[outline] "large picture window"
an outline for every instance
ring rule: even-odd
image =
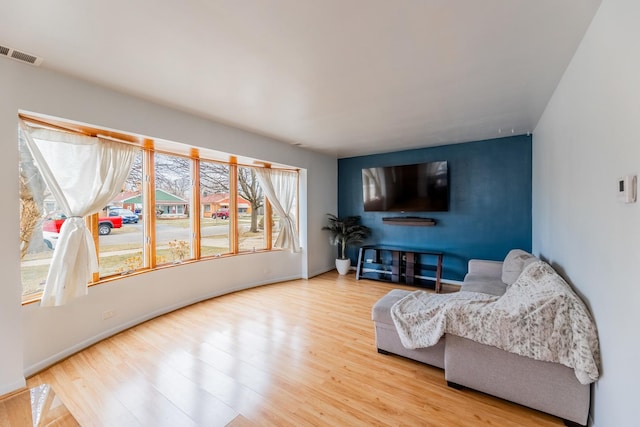
[[[144,238],[143,225],[140,218],[142,205],[141,201],[142,189],[142,162],[143,154],[142,150],[137,150],[133,164],[125,185],[121,192],[107,204],[99,214],[98,221],[99,249],[99,277],[108,277],[115,274],[127,274],[141,269],[147,266],[144,261]]]
[[[167,263],[180,263],[193,258],[191,216],[192,210],[191,206],[192,178],[192,160],[182,157],[159,153],[155,153],[154,163],[155,167],[155,202],[156,226],[155,230],[156,238],[156,263],[159,265]]]
[[[264,221],[264,193],[257,177],[255,169],[250,167],[238,167],[237,203],[238,221],[238,240],[239,252],[253,252],[266,248],[265,230]]]
[[[52,258],[68,257],[59,247],[62,225],[73,220],[74,227],[82,226],[93,243],[89,245],[88,260],[93,251],[96,267],[77,263],[85,278],[80,280],[81,287],[71,297],[82,294],[82,287],[132,274],[198,260],[276,249],[298,250],[297,244],[274,245],[281,235],[282,224],[290,224],[295,215],[297,192],[288,195],[286,205],[291,214],[282,219],[282,211],[275,213],[261,183],[260,166],[238,164],[236,157],[227,155],[226,162],[222,153],[165,141],[156,143],[148,138],[68,123],[60,120],[45,120],[22,115],[30,130],[38,134],[38,144],[44,152],[56,153],[65,134],[89,141],[116,147],[131,147],[126,152],[126,165],[108,157],[99,168],[104,183],[90,191],[100,191],[100,197],[85,193],[88,205],[83,218],[76,216],[77,209],[64,204],[58,193],[50,189],[42,170],[47,158],[35,156],[22,131],[18,139],[20,158],[20,241],[23,302],[34,301],[47,294]],[[62,167],[57,173],[61,182],[70,179],[74,182],[76,169]],[[74,158],[76,154],[73,149],[63,156],[72,164],[97,162],[88,158]],[[52,296],[50,305],[64,304],[67,297]],[[56,137],[49,138],[48,128],[55,130]],[[111,171],[118,171],[118,179],[111,179]],[[102,132],[110,138],[93,138]],[[57,280],[65,285],[70,279]],[[292,173],[297,177],[297,171],[288,169]]]
[[[200,161],[200,204],[201,208],[200,235],[201,254],[203,257],[210,256],[218,256],[232,252],[230,236],[231,213],[229,209],[231,201],[229,190],[229,165],[208,161]]]

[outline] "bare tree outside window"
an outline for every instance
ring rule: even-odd
[[[20,238],[21,276],[23,297],[42,292],[49,268],[58,233],[43,231],[43,216],[48,213],[45,204],[45,199],[51,194],[35,163],[21,132],[18,137],[19,151],[19,178],[20,216]]]
[[[205,194],[228,193],[229,191],[229,165],[214,162],[202,161],[201,163],[200,178],[201,191]]]
[[[19,133],[19,153],[20,157],[19,170],[20,221],[20,250],[22,259],[29,252],[40,252],[45,249],[45,245],[42,235],[42,231],[38,226],[41,221],[41,216],[45,213],[43,207],[44,199],[47,188],[46,184],[35,164],[31,154],[28,149],[22,132]]]
[[[249,231],[253,233],[258,232],[258,219],[261,209],[264,205],[264,195],[261,187],[259,183],[254,168],[240,167],[238,170],[238,175],[239,187],[238,192],[240,196],[251,204],[251,221]]]
[[[239,252],[260,250],[266,248],[266,243],[263,218],[264,216],[264,194],[258,180],[254,169],[249,167],[238,167],[238,218],[239,216],[238,226]]]

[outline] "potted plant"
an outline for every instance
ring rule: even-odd
[[[350,216],[342,219],[332,214],[327,214],[328,218],[328,224],[321,229],[329,231],[329,240],[332,245],[337,245],[340,249],[340,257],[335,261],[338,272],[342,275],[346,275],[350,267],[350,259],[346,257],[345,252],[346,246],[351,244],[360,243],[370,236],[371,230],[360,223],[360,216]]]

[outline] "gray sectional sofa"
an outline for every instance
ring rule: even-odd
[[[402,342],[392,316],[392,307],[412,292],[396,289],[389,292],[374,305],[372,315],[374,321],[377,347],[380,353],[398,355],[444,369],[447,383],[454,388],[470,388],[560,417],[569,425],[587,425],[590,400],[590,385],[579,382],[573,369],[562,364],[537,360],[506,351],[459,336],[447,333],[435,345],[425,348],[407,349]],[[510,284],[514,283],[528,264],[539,260],[532,255],[520,250],[510,251],[504,262],[477,260],[471,260],[461,290],[492,295],[499,297],[505,293]]]

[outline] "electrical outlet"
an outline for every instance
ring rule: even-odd
[[[102,313],[102,319],[105,320],[106,320],[115,316],[116,315],[116,311],[114,310],[107,310]]]

